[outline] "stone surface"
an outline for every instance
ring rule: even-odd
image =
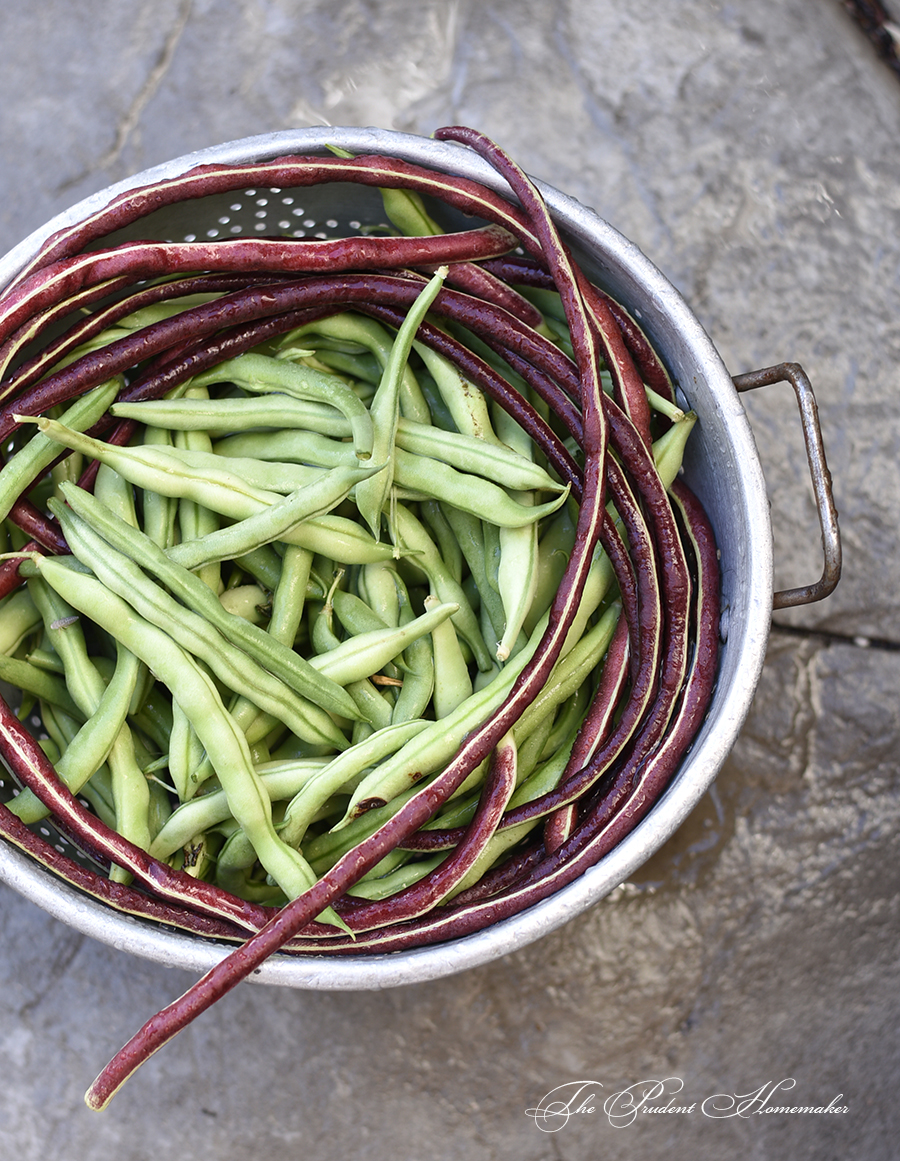
[[[100,1118],[83,1109],[81,1092],[121,1041],[192,979],[85,940],[3,887],[0,915],[0,1141],[22,1161],[60,1150],[142,1160],[169,1151],[223,1158],[451,1158],[721,1158],[884,1161],[896,1155],[900,973],[897,952],[900,780],[897,761],[900,612],[897,590],[900,418],[898,275],[900,268],[900,86],[835,0],[696,0],[631,7],[576,0],[550,5],[530,0],[345,0],[162,0],[149,4],[9,0],[4,7],[5,64],[0,76],[0,251],[79,197],[146,166],[215,142],[302,124],[377,124],[427,134],[443,123],[469,123],[493,135],[530,171],[591,204],[641,247],[683,292],[734,373],[792,358],[804,364],[816,389],[842,521],[846,566],[839,590],[822,604],[777,615],[763,677],[742,736],[715,785],[680,832],[615,895],[544,940],[498,962],[452,978],[393,991],[339,995],[243,986],[154,1058]],[[779,586],[810,581],[818,572],[817,529],[790,392],[775,387],[747,400],[771,491]],[[705,1116],[701,1102],[717,1093],[750,1094],[791,1077],[797,1086],[768,1104],[848,1105],[848,1114]],[[675,1102],[693,1113],[647,1115],[615,1128],[601,1106],[607,1096],[649,1078],[684,1082]],[[526,1115],[553,1087],[582,1079],[603,1085],[595,1107],[548,1136]]]

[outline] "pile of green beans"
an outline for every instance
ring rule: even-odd
[[[475,931],[559,889],[618,842],[666,787],[703,716],[715,683],[718,585],[715,546],[705,515],[678,476],[695,415],[679,406],[665,368],[632,319],[575,268],[533,186],[501,151],[470,129],[440,131],[484,153],[507,179],[518,201],[385,158],[283,159],[270,165],[280,187],[342,177],[379,186],[392,227],[385,234],[315,243],[270,239],[218,244],[134,244],[97,251],[96,241],[142,211],[140,194],[59,235],[0,298],[0,552],[0,678],[16,695],[0,699],[0,747],[16,792],[0,809],[1,834],[72,882],[121,909],[248,946],[247,964],[277,949],[324,956],[401,950]],[[421,193],[487,218],[488,226],[443,235]],[[99,1108],[155,1044],[143,1037],[88,1094]],[[259,165],[197,171],[198,192],[262,184]],[[76,862],[40,837],[49,821],[84,853]],[[148,192],[148,206],[186,194],[191,174]],[[247,973],[238,966],[209,985],[204,1005]],[[166,1035],[192,1017],[177,1009]]]

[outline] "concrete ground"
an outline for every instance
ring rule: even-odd
[[[5,1156],[31,1161],[47,1156],[269,1158],[566,1159],[608,1158],[886,1161],[897,1155],[900,997],[900,780],[898,776],[900,404],[900,84],[838,0],[687,0],[626,5],[584,0],[154,0],[5,0],[0,78],[0,253],[72,201],[146,166],[222,140],[304,124],[382,125],[427,134],[442,124],[469,123],[497,138],[527,169],[593,206],[642,248],[684,293],[733,374],[788,359],[803,363],[816,389],[842,522],[846,568],[837,592],[821,604],[776,616],[763,677],[742,736],[712,789],[679,833],[620,891],[551,936],[499,962],[444,980],[385,992],[324,993],[242,986],[153,1059],[102,1116],[81,1105],[84,1087],[121,1041],[192,979],[76,935],[4,886],[0,892],[0,1138]],[[776,390],[747,400],[770,486],[779,587],[817,575],[817,531],[793,405]],[[676,1104],[694,1111],[613,1123],[601,1100],[647,1078],[684,1082]],[[585,1078],[604,1086],[594,1106],[550,1135],[525,1114],[555,1087]],[[714,1094],[761,1096],[792,1079],[768,1104],[847,1107],[846,1113],[709,1115]]]

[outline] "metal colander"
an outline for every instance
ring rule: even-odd
[[[720,545],[722,573],[722,648],[718,686],[706,720],[677,776],[654,808],[623,842],[578,880],[522,914],[465,938],[413,951],[339,959],[276,955],[253,977],[260,982],[321,989],[376,989],[443,976],[483,963],[522,946],[568,921],[620,885],[676,831],[709,787],[733,745],[750,706],[763,663],[773,602],[772,540],[765,484],[753,438],[736,386],[710,340],[677,291],[633,244],[591,210],[550,186],[540,185],[549,206],[586,274],[630,310],[663,357],[676,384],[700,418],[685,461],[686,479],[707,509]],[[103,241],[104,245],[136,238],[179,240],[279,233],[299,237],[325,237],[386,227],[379,191],[351,184],[331,184],[294,190],[255,188],[183,202],[160,210]],[[49,235],[99,209],[122,192],[209,163],[243,163],[292,154],[327,153],[330,144],[355,153],[381,153],[467,177],[505,193],[504,182],[486,162],[459,145],[375,129],[319,128],[270,134],[226,144],[169,162],[93,195],[36,231],[0,261],[0,287],[12,279]],[[0,843],[0,878],[64,922],[106,943],[167,964],[203,972],[228,951],[221,944],[123,915],[67,886],[15,848]],[[777,596],[781,606],[824,596],[837,581],[839,542],[812,398],[799,367],[787,366],[741,378],[742,389],[789,377],[799,393],[826,551],[826,567],[819,585]],[[428,208],[448,229],[473,225],[473,220],[437,204]],[[0,793],[10,794],[10,781],[0,770]],[[53,839],[71,854],[63,838]]]

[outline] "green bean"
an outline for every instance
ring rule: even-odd
[[[268,599],[266,591],[257,583],[252,583],[228,588],[219,594],[219,601],[229,614],[239,617],[254,624],[259,624],[266,619],[266,607]]]
[[[272,820],[270,801],[252,765],[246,739],[235,727],[211,679],[167,634],[135,613],[126,602],[112,593],[95,578],[65,567],[57,558],[37,556],[35,561],[41,576],[62,598],[122,641],[123,645],[153,669],[186,711],[213,762],[222,787],[228,797],[232,814],[250,839],[262,864],[290,899],[302,893],[315,879],[305,859],[278,838]],[[336,915],[326,920],[344,928]]]
[[[554,713],[562,703],[573,696],[605,654],[621,612],[620,604],[614,603],[603,615],[557,662],[548,681],[521,715],[513,729],[517,739],[524,739],[539,721],[550,713]]]
[[[442,509],[462,552],[478,594],[482,612],[482,627],[483,639],[498,642],[503,633],[504,619],[502,606],[497,589],[489,583],[486,562],[484,527],[481,521],[451,504],[442,504]]]
[[[544,746],[538,754],[538,760],[542,761],[552,756],[562,744],[562,739],[568,736],[570,731],[583,720],[594,688],[594,683],[589,679],[581,684],[557,712],[552,721],[550,731]]]
[[[479,475],[510,488],[521,490],[538,489],[561,491],[563,486],[538,464],[504,444],[453,431],[446,431],[435,426],[419,424],[401,418],[398,425],[397,445],[406,452],[442,461],[461,472]]]
[[[352,351],[341,349],[325,340],[313,344],[316,350],[315,359],[316,364],[328,370],[334,371],[355,381],[352,385],[356,393],[362,398],[367,398],[369,393],[368,389],[377,385],[381,377],[381,367],[376,358],[369,353],[361,351]]]
[[[59,747],[51,738],[47,737],[38,739],[38,744],[41,749],[50,762],[55,765],[58,761],[61,754]]]
[[[295,545],[287,545],[284,551],[281,573],[273,590],[268,632],[271,640],[290,649],[296,638],[303,612],[313,557],[312,552]]]
[[[360,597],[355,593],[339,589],[332,594],[332,604],[336,615],[341,624],[350,635],[354,635],[391,627]]]
[[[310,608],[310,640],[314,654],[320,655],[330,651],[340,644],[340,639],[334,631],[333,622],[333,611],[332,600],[334,591],[344,576],[344,570],[338,568],[335,572],[324,602]]]
[[[376,469],[345,466],[336,468],[302,485],[285,497],[275,495],[272,503],[260,508],[236,523],[193,539],[186,539],[169,551],[170,557],[185,563],[189,560],[191,569],[216,561],[242,556],[254,549],[279,539],[300,543],[311,548],[308,538],[298,538],[301,528],[317,516],[323,516],[345,497],[353,486],[367,477]]]
[[[50,648],[44,648],[37,646],[28,650],[25,659],[31,664],[46,671],[64,676],[64,666],[62,660],[55,651]]]
[[[577,695],[568,701],[564,707],[555,714],[551,712],[538,721],[526,736],[514,733],[518,751],[517,774],[517,785],[529,775],[545,757],[545,750],[560,718],[565,718],[568,711],[568,705],[578,700]],[[589,683],[585,682],[580,688],[585,688]],[[582,712],[585,707],[581,705]]]
[[[187,496],[237,521],[263,511],[283,498],[277,494],[250,487],[234,474],[222,469],[216,473],[206,470],[193,473],[180,461],[167,454],[163,447],[117,447],[75,432],[53,421],[42,418],[19,417],[23,422],[32,421],[59,442],[109,463],[136,486],[176,497]],[[315,551],[328,551],[345,564],[392,558],[391,546],[378,544],[353,521],[332,515],[311,518],[283,533],[282,540],[288,543],[298,543]],[[186,567],[195,568],[207,561],[202,541],[174,545],[168,554]]]
[[[125,651],[119,648],[119,661],[93,713],[69,742],[55,765],[57,774],[74,795],[78,793],[106,760],[127,717],[139,670]],[[48,815],[49,811],[31,790],[25,789],[8,806],[23,822],[32,823]]]
[[[167,693],[154,679],[147,690],[142,692],[140,701],[136,706],[133,698],[130,713],[131,722],[162,754],[168,749],[168,741],[172,726],[171,703]]]
[[[400,413],[400,389],[415,335],[428,310],[441,288],[447,273],[447,267],[441,267],[421,291],[407,313],[394,339],[382,377],[369,407],[373,425],[372,459],[384,466],[367,480],[361,481],[356,488],[356,501],[359,512],[377,539],[380,535],[381,515],[394,478],[395,437]]]
[[[500,532],[499,526],[490,522],[483,522],[484,550],[484,566],[487,583],[499,596]]]
[[[540,630],[537,629],[528,643],[484,688],[474,693],[445,718],[429,723],[425,730],[373,771],[354,792],[343,818],[334,829],[346,827],[358,813],[362,813],[363,804],[392,801],[396,796],[438,769],[455,754],[467,733],[497,708],[503,701],[540,640]]]
[[[217,855],[215,881],[220,888],[240,897],[264,906],[280,906],[283,902],[285,893],[265,880],[256,878],[253,873],[257,862],[257,854],[254,846],[243,831],[237,830],[226,840]]]
[[[515,527],[531,524],[555,512],[567,500],[568,488],[551,485],[560,495],[542,505],[533,507],[514,501],[504,487],[471,472],[461,472],[445,461],[411,453],[398,446],[393,451],[393,480],[396,485],[420,495],[445,501],[497,525]],[[266,460],[303,462],[334,467],[346,462],[347,445],[316,433],[287,430],[281,432],[251,433],[229,437],[215,445],[217,453],[230,468],[249,481],[251,471],[256,480],[265,478],[263,470],[249,468],[250,456]],[[279,479],[290,479],[290,469],[279,463],[276,473]],[[482,470],[491,471],[489,462]],[[359,484],[355,492],[359,501]]]
[[[257,580],[264,587],[270,591],[274,591],[278,584],[282,571],[282,563],[281,558],[275,548],[270,545],[264,545],[240,556],[233,561],[234,565]],[[172,563],[166,549],[166,559]]]
[[[49,559],[36,554],[34,559],[39,568],[39,575],[30,579],[28,583],[35,601],[42,614],[50,641],[64,662],[66,682],[73,699],[85,720],[96,714],[106,687],[100,674],[88,655],[83,632],[73,606],[56,587],[52,589],[45,583],[41,566]],[[108,756],[117,829],[122,835],[145,849],[150,843],[149,820],[149,790],[140,765],[135,756],[134,743],[129,726],[124,723],[117,733]],[[127,876],[118,868],[113,868],[110,876],[123,882]],[[138,658],[125,655],[121,663],[138,666]],[[83,575],[74,573],[54,557],[54,564],[72,576]]]
[[[76,718],[50,703],[38,701],[40,719],[54,747],[62,754],[77,734],[83,722],[81,715]]]
[[[650,407],[664,416],[674,423],[680,422],[686,414],[674,401],[660,394],[645,384],[644,389]]]
[[[43,417],[16,416],[22,422],[34,422],[39,430],[58,443],[97,459],[113,468],[135,486],[177,498],[189,498],[238,520],[270,503],[277,497],[247,485],[237,474],[228,471],[224,460],[217,471],[212,472],[206,462],[193,471],[190,458],[167,446],[116,446],[77,432],[54,420]]]
[[[418,636],[433,632],[434,628],[457,611],[458,607],[454,602],[438,602],[436,606],[404,625],[357,635],[340,643],[326,653],[312,657],[310,662],[315,669],[342,685],[368,677],[379,672],[385,663],[394,659]]]
[[[415,616],[404,584],[395,567],[385,565],[366,565],[359,572],[357,583],[360,590],[365,593],[366,600],[352,592],[335,591],[333,600],[338,618],[351,636],[383,629],[396,628],[409,623]],[[381,671],[388,680],[399,681],[401,670],[405,672],[408,666],[398,658],[385,663]],[[423,638],[418,637],[404,647],[403,656],[418,647]],[[378,606],[376,611],[368,601],[374,601]]]
[[[682,463],[686,442],[697,420],[697,415],[693,412],[682,413],[682,418],[672,424],[669,428],[653,445],[653,453],[659,475],[665,487],[669,488],[677,475]]]
[[[132,732],[136,757],[142,769],[146,769],[156,758],[157,751],[162,752],[160,748],[153,752],[145,738],[152,742],[153,730],[142,738],[138,732],[140,728],[135,720],[151,690],[156,686],[156,679],[145,665],[140,665],[138,670],[130,703],[126,709],[129,725],[137,727]],[[121,662],[119,658],[120,647],[118,642],[111,642],[117,655],[115,660],[103,654],[92,654],[90,660],[102,677],[104,685],[108,686]]]
[[[122,598],[143,617],[165,631],[190,652],[204,661],[221,681],[282,721],[307,741],[342,746],[345,742],[341,733],[323,710],[298,695],[283,682],[218,632],[215,626],[198,613],[183,606],[145,574],[131,558],[115,549],[71,509],[56,504],[54,510],[64,529],[70,548],[110,591]]]
[[[377,542],[354,521],[332,514],[310,518],[290,528],[281,535],[282,543],[299,545],[315,553],[329,552],[335,560],[343,564],[362,564],[391,560],[395,553],[390,545]],[[170,558],[191,570],[206,561],[211,552],[205,539],[175,546],[167,552]],[[261,511],[262,505],[245,509],[245,518]],[[273,503],[281,497],[273,496]]]
[[[176,541],[176,527],[178,512],[178,501],[155,491],[143,491],[142,496],[142,517],[141,526],[145,534],[160,548],[164,550],[172,546]],[[144,444],[173,447],[169,431],[162,428],[148,427],[144,433]]]
[[[197,835],[232,817],[225,790],[215,790],[183,803],[174,810],[152,842],[149,852],[152,856],[161,860],[167,859]],[[257,768],[257,773],[261,784],[272,801],[292,798],[307,781],[328,764],[328,758],[308,758],[289,762],[272,764],[271,769]]]
[[[220,524],[218,515],[210,509],[188,498],[181,498],[178,502],[177,516],[181,541],[188,541],[208,536],[218,531]],[[212,454],[212,440],[207,432],[197,431],[175,433],[174,449],[183,449],[188,452]],[[197,569],[197,575],[214,592],[218,592],[221,582],[221,570],[219,561],[213,561]],[[205,398],[209,394],[206,389],[191,383],[185,389],[184,398]]]
[[[70,714],[76,715],[80,712],[72,698],[64,679],[46,671],[26,660],[18,660],[5,655],[0,655],[0,680],[19,689],[25,693],[59,707]]]
[[[258,427],[275,429],[292,428],[315,431],[324,435],[342,438],[351,435],[351,427],[345,416],[330,405],[305,401],[273,392],[269,395],[229,397],[206,401],[189,398],[167,399],[114,403],[109,412],[116,417],[134,419],[154,429],[199,430],[207,432],[214,438],[220,438],[230,432],[251,430]]]
[[[403,653],[407,668],[403,675],[402,684],[392,710],[391,718],[392,724],[398,724],[422,717],[426,710],[433,695],[435,678],[433,649],[430,637],[424,635],[408,645]]]
[[[361,588],[363,597],[379,618],[389,627],[399,627],[401,619],[401,582],[396,569],[392,563],[379,562],[366,565],[362,572]]]
[[[117,823],[112,793],[110,772],[107,764],[103,764],[94,773],[90,780],[81,788],[80,795],[86,800],[103,823],[112,829],[116,828]],[[73,719],[48,703],[40,706],[40,716],[44,726],[59,751],[64,752],[74,741],[82,727],[82,721]]]
[[[286,350],[308,335],[321,335],[334,339],[356,343],[370,350],[383,368],[387,365],[392,344],[390,332],[378,322],[348,311],[303,325],[288,333],[280,342],[280,347]],[[408,366],[403,369],[400,386],[400,409],[403,416],[424,423],[430,422],[430,412],[414,375]]]
[[[5,520],[17,499],[53,462],[59,454],[58,443],[38,432],[7,461],[0,472],[0,520]],[[123,384],[121,377],[116,377],[99,385],[76,400],[62,416],[62,421],[73,430],[83,431],[93,426],[103,415]]]
[[[363,721],[354,724],[354,741],[361,740],[363,735],[367,736],[374,729],[381,729],[391,724],[392,704],[376,687],[370,677],[347,683],[346,690],[352,696]]]
[[[203,746],[192,725],[186,712],[177,700],[172,702],[172,722],[168,745],[168,773],[179,800],[185,802],[191,799],[203,778],[198,772],[205,755]]]
[[[431,535],[449,572],[457,583],[462,583],[464,572],[464,556],[439,500],[425,498],[419,504],[419,514],[423,524]]]
[[[547,611],[560,584],[575,541],[575,524],[572,513],[572,503],[566,503],[546,525],[539,539],[537,581],[530,606],[525,618],[523,628],[529,635],[536,621]]]
[[[286,808],[280,832],[282,839],[293,847],[301,843],[307,827],[316,813],[327,800],[340,790],[354,787],[367,769],[374,766],[422,733],[429,726],[425,721],[417,720],[387,726],[333,759],[301,786]]]
[[[441,396],[459,432],[486,442],[500,443],[493,430],[488,404],[482,392],[466,379],[450,360],[423,343],[417,342],[414,346],[431,374]]]
[[[403,235],[411,236],[437,235],[444,232],[441,228],[428,214],[421,196],[416,191],[399,189],[384,188],[380,189],[385,212],[392,223]]]
[[[517,528],[501,527],[499,533],[500,558],[498,567],[497,582],[505,617],[504,632],[498,644],[496,656],[501,663],[506,661],[518,642],[526,618],[536,592],[539,566],[537,523],[531,523]],[[517,422],[501,408],[496,408],[495,426],[499,437],[525,457],[532,447],[530,439]],[[532,493],[516,493],[514,498],[526,508],[534,504]]]
[[[371,416],[363,403],[337,375],[317,371],[282,358],[273,358],[252,351],[221,363],[210,370],[193,378],[193,385],[207,386],[217,382],[230,381],[249,391],[256,393],[280,392],[296,398],[328,404],[345,415],[351,426],[356,454],[359,459],[367,460],[372,456],[373,432]]]
[[[595,549],[582,595],[582,599],[560,653],[561,659],[584,637],[587,624],[615,584],[615,576],[609,558],[599,545]]]
[[[217,862],[218,856],[225,841],[223,836],[214,832],[198,835],[181,850],[180,866],[184,873],[194,878],[206,880],[214,870]]]
[[[134,491],[128,482],[113,468],[108,464],[100,464],[97,474],[93,493],[99,502],[113,512],[124,522],[133,527],[138,527]],[[60,484],[60,492],[64,485]]]
[[[377,876],[371,874],[360,879],[346,893],[351,896],[373,901],[386,898],[413,885],[431,871],[437,868],[447,857],[446,852],[406,863],[388,872]]]
[[[237,455],[223,455],[213,449],[186,448],[179,444],[167,449],[167,458],[176,469],[180,467],[193,476],[207,472],[214,474],[225,471],[252,488],[282,496],[323,478],[326,474],[320,468],[294,462],[273,462],[273,456]],[[344,442],[328,441],[333,453],[325,467],[348,468],[363,472],[374,470],[367,465],[362,467],[353,455],[351,444]],[[277,438],[277,433],[265,433],[262,441],[264,445],[272,438]],[[237,437],[230,437],[222,443],[227,445]],[[182,532],[182,540],[188,536],[189,529]],[[186,432],[189,436],[198,433]]]
[[[274,503],[225,528],[196,540],[183,540],[170,555],[187,555],[195,561],[199,558],[206,560],[227,560],[231,557],[242,556],[254,549],[280,539],[286,539],[291,532],[296,532],[301,523],[331,511],[350,491],[352,487],[373,473],[374,468],[338,467],[303,484],[287,496],[276,498]]]
[[[431,634],[433,649],[433,702],[436,719],[445,719],[473,693],[472,680],[452,621],[447,620],[433,629]],[[426,611],[438,605],[437,598],[430,596],[425,601]]]
[[[491,658],[483,639],[478,621],[466,597],[461,585],[457,583],[447,569],[438,550],[422,525],[404,505],[396,504],[395,521],[401,544],[407,552],[416,552],[415,564],[427,577],[434,593],[443,602],[453,602],[459,604],[459,611],[454,616],[454,622],[461,635],[472,650],[479,669],[490,669]]]
[[[280,598],[276,587],[276,602],[268,634],[243,619],[228,614],[221,603],[197,577],[175,563],[146,537],[116,520],[87,493],[80,489],[67,488],[64,493],[72,511],[103,537],[108,544],[154,575],[172,594],[211,623],[226,639],[255,658],[262,667],[270,670],[299,694],[328,711],[354,716],[353,705],[340,687],[323,679],[305,660],[290,648],[295,632],[289,634],[284,627],[276,634],[273,625],[298,621],[308,578],[309,556],[304,549],[286,550],[282,575],[286,582]]]
[[[423,825],[423,830],[448,828],[467,824],[474,815],[482,794],[482,787],[478,788],[464,795],[455,795],[444,804],[435,816]]]

